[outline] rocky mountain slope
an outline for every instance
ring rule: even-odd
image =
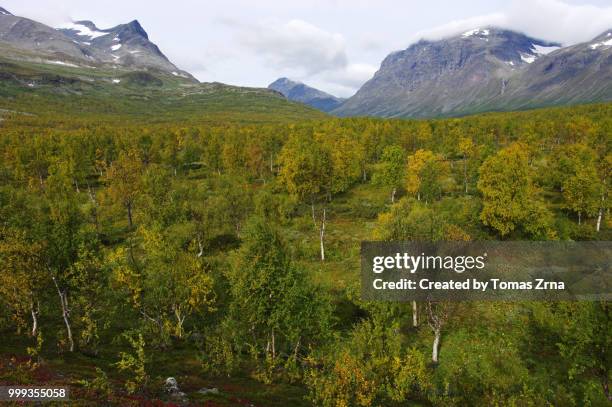
[[[196,81],[191,75],[179,69],[171,63],[155,44],[150,41],[146,32],[137,20],[108,29],[99,29],[92,21],[80,21],[67,24],[57,29],[23,17],[16,16],[0,7],[0,46],[3,56],[14,59],[69,66],[96,67],[107,66],[132,70],[149,70],[165,72],[192,81]]]
[[[344,99],[339,98],[299,82],[293,81],[287,78],[280,78],[269,85],[268,88],[278,91],[290,100],[306,104],[323,111],[328,112],[338,107],[343,103]]]
[[[421,40],[405,50],[392,53],[383,62],[373,78],[364,84],[358,92],[331,113],[343,116],[367,115],[387,117],[424,117],[460,115],[484,111],[544,106],[565,103],[579,103],[612,100],[612,92],[610,76],[612,65],[611,46],[607,42],[608,32],[589,43],[563,48],[559,44],[541,41],[513,31],[491,27],[482,29],[474,29],[453,37],[437,41]]]
[[[500,106],[511,109],[552,105],[559,105],[612,100],[612,30],[608,30],[591,41],[564,48],[537,60],[522,70],[519,77],[514,80],[509,81],[504,97]]]

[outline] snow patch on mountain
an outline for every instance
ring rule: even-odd
[[[477,28],[467,31],[462,34],[462,37],[466,38],[472,36],[488,36],[490,32],[488,29],[484,29]]]
[[[533,63],[536,59],[536,56],[522,53],[520,53],[521,60],[529,64]]]
[[[561,48],[562,47],[556,46],[543,46],[534,44],[533,43],[532,48],[536,54],[542,55],[546,55],[557,50]]]
[[[119,50],[122,46],[122,44],[118,44],[111,46],[111,50],[114,51],[115,51]]]
[[[99,31],[93,30],[86,26],[81,24],[75,23],[68,23],[59,27],[58,29],[66,29],[76,31],[79,36],[89,37],[91,39],[97,38],[108,34],[110,33]]]
[[[590,45],[590,48],[594,50],[600,47],[603,47],[612,46],[612,39],[610,39],[608,40],[596,43]],[[605,36],[610,36],[611,34],[609,33]]]

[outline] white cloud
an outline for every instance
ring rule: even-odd
[[[420,39],[437,40],[464,32],[471,29],[487,26],[499,26],[503,27],[508,25],[508,21],[506,15],[499,13],[473,17],[465,19],[457,20],[429,29],[417,32],[411,38],[410,42],[414,42]]]
[[[591,40],[596,36],[612,27],[612,6],[600,7],[589,5],[572,5],[556,0],[521,0],[513,2],[507,13],[509,22],[513,28],[526,32],[533,36],[561,42],[568,45]]]
[[[239,41],[245,46],[264,58],[268,64],[275,67],[301,71],[308,75],[313,75],[325,71],[344,68],[348,63],[345,40],[342,35],[329,32],[302,20],[293,19],[284,24],[277,24],[271,23],[243,26]]]
[[[344,69],[327,72],[322,77],[328,81],[332,82],[351,88],[356,88],[362,85],[362,84],[373,76],[377,69],[375,66],[357,63],[348,65]]]

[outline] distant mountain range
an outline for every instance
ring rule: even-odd
[[[563,48],[560,44],[538,40],[516,32],[492,27],[480,29],[474,29],[453,37],[437,41],[422,40],[401,51],[395,52],[386,57],[375,75],[359,89],[357,93],[330,113],[345,116],[419,117],[452,116],[495,110],[509,110],[556,105],[606,101],[612,101],[612,31],[608,31],[589,42]]]
[[[306,85],[300,82],[293,81],[287,78],[280,78],[269,85],[268,88],[279,92],[290,100],[303,103],[323,111],[329,112],[337,108],[343,103],[344,99],[336,97],[327,93]]]
[[[253,90],[273,97],[282,97],[339,116],[420,117],[455,116],[488,111],[501,111],[570,104],[612,101],[612,30],[608,30],[589,42],[563,47],[558,43],[539,40],[517,32],[494,27],[473,29],[438,41],[422,40],[401,51],[393,52],[384,59],[378,71],[350,98],[342,99],[301,83],[285,78],[278,79],[266,89]],[[167,84],[200,85],[191,74],[177,68],[148,37],[146,32],[137,20],[108,29],[98,28],[92,21],[75,21],[56,28],[14,15],[0,7],[0,81],[9,80],[32,91],[39,84],[67,83],[47,75],[51,68],[63,73],[68,68],[75,70],[79,81],[90,84],[98,80],[108,83],[144,86],[161,86]],[[181,94],[209,92],[217,87],[183,88]],[[27,74],[13,66],[3,65],[4,61],[29,64]],[[43,73],[35,65],[44,66]]]
[[[169,61],[156,45],[149,40],[146,32],[137,20],[108,29],[99,29],[92,21],[78,21],[55,28],[23,17],[15,16],[3,8],[0,8],[0,42],[3,55],[20,59],[67,66],[103,66],[120,67],[128,69],[161,71],[193,81],[196,81],[191,75],[179,69]]]
[[[327,116],[320,111],[300,103],[292,102],[276,91],[265,88],[248,88],[215,83],[201,83],[188,73],[177,68],[148,37],[147,33],[137,20],[108,29],[100,29],[92,21],[77,21],[55,28],[15,15],[0,7],[0,123],[9,114],[55,114],[94,115],[98,117],[121,115],[146,120],[241,121],[275,122],[290,120],[323,119]]]

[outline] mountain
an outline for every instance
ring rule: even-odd
[[[107,66],[132,70],[149,70],[165,72],[192,81],[196,81],[191,75],[179,69],[171,63],[155,44],[150,41],[146,32],[137,20],[108,29],[99,29],[92,21],[80,21],[67,24],[57,29],[23,17],[16,16],[0,7],[0,47],[2,54],[13,59],[33,61],[61,65],[72,65],[96,68],[102,66]]]
[[[277,91],[284,95],[287,99],[305,104],[326,112],[332,111],[338,107],[343,103],[344,99],[338,98],[327,93],[311,87],[299,82],[293,81],[287,78],[280,78],[269,85],[268,88]]]
[[[610,85],[611,58],[610,47],[607,43],[608,32],[589,43],[563,48],[559,44],[535,39],[513,31],[492,27],[473,29],[453,37],[437,41],[422,40],[401,51],[395,52],[386,57],[372,79],[365,83],[358,92],[331,113],[343,116],[367,115],[389,117],[418,117],[453,116],[485,111],[544,106],[565,103],[578,103],[612,100]]]
[[[509,82],[501,106],[511,109],[601,101],[612,101],[612,30],[608,30],[591,41],[563,48],[557,51],[537,60],[522,70],[517,78]]]
[[[96,120],[115,120],[119,117],[127,120],[147,122],[171,121],[194,122],[277,122],[327,118],[323,112],[302,104],[289,101],[278,92],[268,89],[238,87],[217,83],[200,83],[189,74],[180,70],[166,58],[157,46],[150,41],[146,32],[137,20],[108,29],[100,29],[92,21],[78,21],[56,29],[29,19],[13,15],[0,7],[0,123],[6,115],[18,114],[44,116],[58,120],[63,117],[92,117]]]

